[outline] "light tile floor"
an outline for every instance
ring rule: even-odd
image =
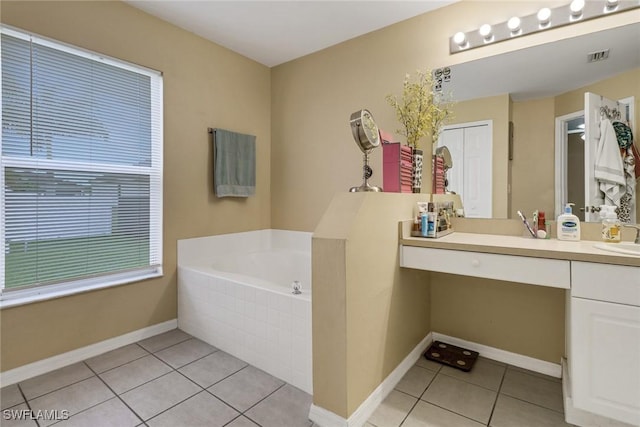
[[[438,364],[421,357],[378,408],[366,423],[366,427],[478,427],[482,426],[503,427],[542,427],[571,426],[564,421],[561,380],[480,357],[470,373]]]
[[[179,330],[171,331],[28,380],[2,388],[0,400],[1,408],[0,427],[24,426],[131,427],[137,426],[206,427],[226,426],[231,427],[310,427],[313,423],[307,419],[312,396],[242,361]],[[59,418],[64,418],[64,410],[71,416],[65,420],[5,419],[12,411],[31,410],[31,415],[35,417],[39,410],[58,411]]]
[[[220,350],[177,329],[40,376],[1,389],[0,403],[3,411],[0,423],[2,427],[25,426],[57,426],[100,427],[155,426],[314,427],[308,416],[312,396]],[[429,361],[421,357],[368,420],[366,427],[468,427],[478,426],[511,427],[568,426],[564,421],[560,380],[483,358],[479,359],[471,372],[467,373]],[[16,411],[29,410],[69,411],[70,418],[59,422],[48,420],[7,420],[5,409]]]

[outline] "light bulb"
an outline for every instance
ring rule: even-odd
[[[519,17],[513,17],[508,20],[507,25],[509,29],[512,33],[518,32],[520,29],[521,21]]]
[[[539,21],[540,25],[546,25],[549,23],[551,15],[551,10],[548,8],[541,8],[537,14],[537,17]]]
[[[486,39],[490,39],[491,37],[492,28],[491,25],[487,24],[484,24],[479,28],[479,32],[481,36],[482,36]]]
[[[462,32],[457,32],[454,36],[453,38],[454,42],[460,46],[461,47],[465,45],[466,43],[466,35]]]
[[[585,5],[585,1],[583,0],[574,0],[570,3],[570,7],[571,15],[574,17],[578,17],[583,14],[582,13]]]
[[[606,3],[606,7],[605,11],[609,11],[614,9],[616,8],[618,4],[618,0],[607,0]]]

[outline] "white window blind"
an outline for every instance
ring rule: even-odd
[[[14,292],[50,289],[61,286],[81,286],[90,282],[129,281],[161,273],[162,245],[162,76],[157,72],[3,27],[1,44],[2,76],[1,209],[1,239],[5,244],[0,259],[3,299]]]

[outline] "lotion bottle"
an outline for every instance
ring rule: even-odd
[[[579,241],[581,232],[580,227],[580,222],[578,217],[572,213],[572,209],[573,203],[567,203],[564,209],[564,213],[558,217],[557,224],[557,240],[574,241]]]

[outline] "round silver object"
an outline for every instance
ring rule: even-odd
[[[353,136],[360,149],[364,152],[369,152],[374,148],[378,147],[380,143],[379,131],[371,114],[368,110],[364,109],[352,113],[350,119],[350,123]]]

